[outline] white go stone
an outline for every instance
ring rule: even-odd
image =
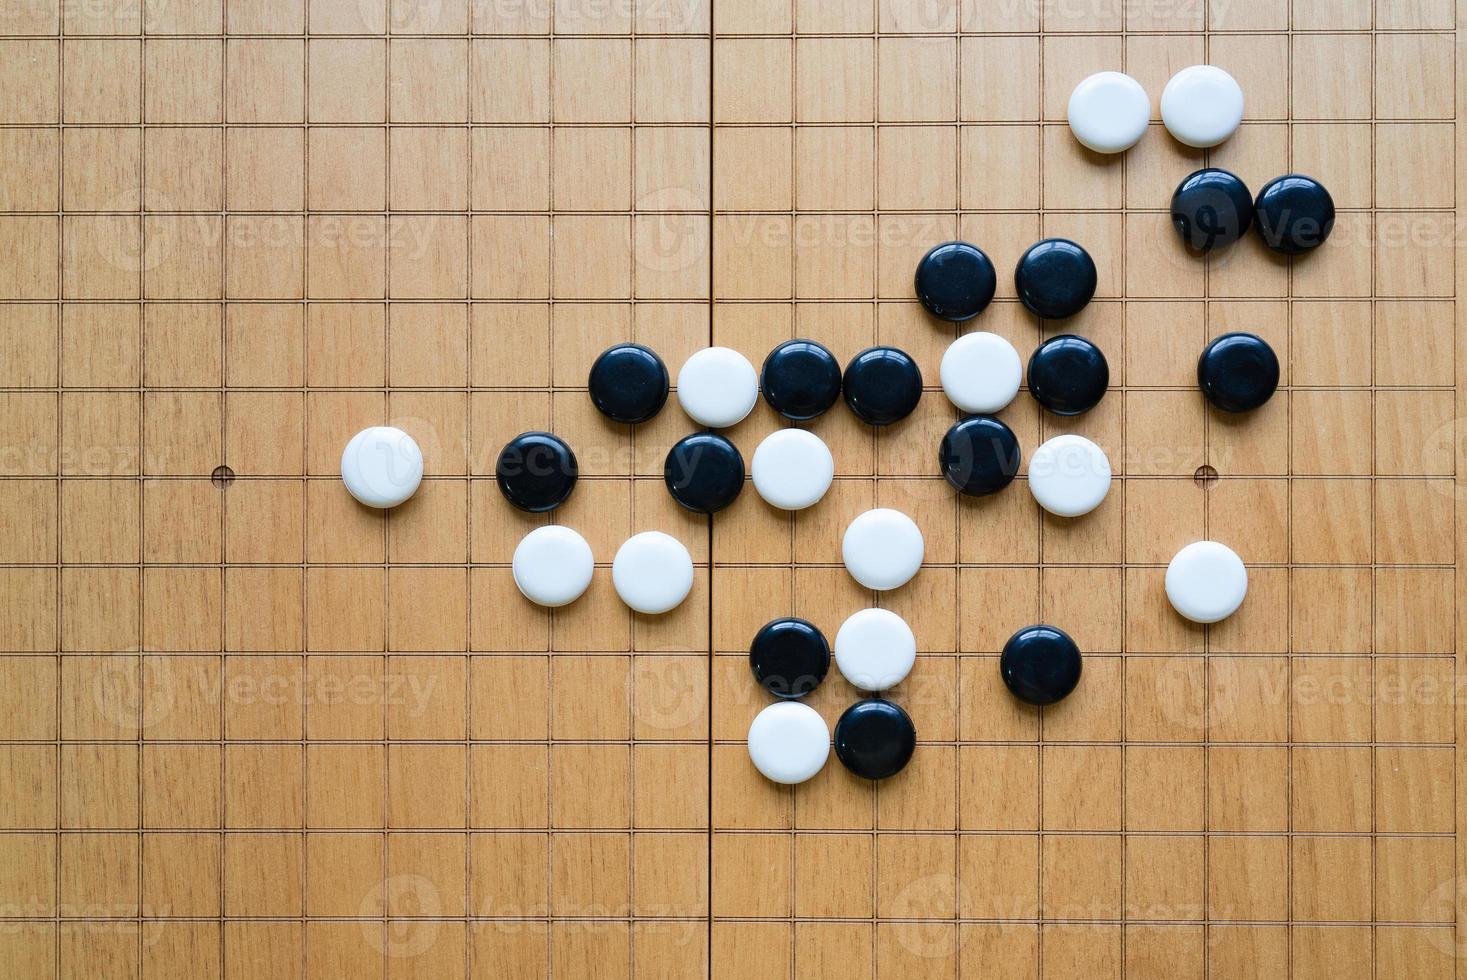
[[[695,421],[711,428],[731,427],[744,419],[752,410],[758,398],[758,374],[750,361],[737,351],[722,347],[709,347],[695,352],[683,365],[676,380],[678,400],[684,411]]]
[[[623,602],[635,611],[648,614],[662,614],[678,606],[691,591],[694,573],[692,559],[686,547],[674,537],[659,531],[647,531],[634,535],[622,544],[614,557],[612,569],[613,586]]]
[[[420,485],[424,470],[424,460],[418,444],[404,430],[386,426],[373,426],[358,432],[347,444],[341,458],[341,476],[346,487],[353,497],[366,506],[382,509],[394,507],[410,498]]]
[[[751,467],[752,480],[759,495],[772,506],[786,510],[799,510],[807,508],[819,501],[829,489],[834,476],[834,460],[831,452],[823,440],[810,431],[797,428],[784,428],[775,431],[761,441],[752,458]]]
[[[1007,406],[1018,392],[1022,379],[1022,362],[1017,351],[1009,341],[999,335],[987,332],[973,332],[958,338],[945,352],[940,364],[940,379],[944,392],[952,403],[962,411],[975,414],[993,414]]]
[[[592,550],[583,537],[572,529],[558,525],[537,527],[524,537],[516,548],[512,560],[512,572],[516,585],[526,598],[542,606],[553,607],[563,606],[572,602],[583,594],[591,582],[594,566]]]
[[[1218,542],[1202,541],[1185,546],[1175,555],[1168,566],[1165,577],[1165,588],[1168,599],[1175,610],[1184,617],[1197,623],[1213,623],[1224,619],[1237,610],[1245,598],[1248,584],[1246,567],[1241,559],[1232,549]]]
[[[1104,450],[1089,439],[1073,434],[1063,434],[1050,439],[1036,449],[1029,459],[1027,476],[1029,488],[1036,501],[1047,511],[1060,517],[1077,517],[1091,512],[1105,500],[1111,484],[1112,470]]]
[[[1212,147],[1226,141],[1238,128],[1244,115],[1244,98],[1242,90],[1232,75],[1214,65],[1195,65],[1178,71],[1165,86],[1160,101],[1160,111],[1164,125],[1174,138],[1189,146],[1200,148]]]
[[[1091,150],[1106,154],[1119,153],[1133,146],[1145,134],[1150,116],[1150,101],[1144,89],[1135,79],[1121,72],[1103,71],[1087,77],[1076,86],[1069,100],[1067,114],[1069,125],[1077,140]]]
[[[756,768],[767,778],[780,784],[796,784],[809,780],[823,768],[830,751],[830,732],[820,714],[808,705],[798,701],[784,701],[768,705],[758,714],[750,725],[747,740],[749,754]]]
[[[912,630],[900,616],[886,609],[868,608],[856,612],[845,621],[837,632],[834,644],[834,658],[843,676],[857,688],[868,691],[883,691],[892,688],[907,676],[915,663],[916,641]]]
[[[924,554],[924,539],[916,523],[907,515],[894,509],[878,508],[864,512],[851,522],[843,537],[843,561],[848,571],[862,586],[875,590],[890,590],[898,588],[912,579],[920,569]]]

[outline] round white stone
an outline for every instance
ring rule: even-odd
[[[693,581],[693,563],[687,548],[678,540],[663,532],[649,531],[636,534],[622,544],[613,559],[612,574],[614,587],[621,599],[635,611],[650,614],[664,613],[678,606],[689,594]]]
[[[822,498],[832,483],[834,472],[833,456],[824,441],[806,429],[784,428],[775,431],[761,441],[752,458],[751,469],[753,483],[760,496],[773,506],[786,510],[800,510],[811,506]]]
[[[780,784],[798,784],[815,776],[825,764],[830,750],[830,736],[828,728],[819,713],[808,705],[798,701],[783,701],[767,706],[757,715],[750,726],[747,739],[749,754],[756,768],[767,778]]]
[[[910,581],[920,569],[924,553],[924,539],[916,523],[907,515],[894,509],[878,508],[862,513],[851,522],[843,536],[843,561],[848,571],[862,585],[873,590],[893,590]]]
[[[1195,65],[1178,71],[1165,86],[1160,101],[1160,109],[1163,123],[1175,139],[1189,146],[1203,148],[1215,146],[1229,138],[1239,128],[1244,112],[1244,95],[1236,80],[1226,70],[1210,65]]]
[[[868,691],[883,691],[892,688],[906,677],[915,663],[916,641],[912,630],[900,616],[886,609],[868,608],[856,612],[843,623],[836,635],[834,646],[834,656],[842,675],[857,688]]]
[[[1022,379],[1022,363],[1018,353],[1011,343],[1001,336],[987,332],[973,332],[958,338],[945,352],[940,364],[940,380],[945,393],[951,402],[964,412],[979,414],[993,414],[1007,406],[1018,392]]]
[[[1120,72],[1104,71],[1089,76],[1080,82],[1072,92],[1068,105],[1068,121],[1074,135],[1083,145],[1096,152],[1108,154],[1119,153],[1133,146],[1145,134],[1150,116],[1150,102],[1145,90],[1134,78]]]
[[[581,535],[567,526],[549,525],[536,528],[524,537],[516,548],[512,560],[512,572],[516,585],[526,598],[542,606],[555,607],[566,605],[582,595],[591,582],[594,564],[591,548]]]
[[[709,347],[696,352],[683,365],[676,380],[677,394],[682,408],[694,421],[712,428],[731,427],[744,419],[752,410],[758,398],[758,374],[749,360],[737,351],[722,347]]]
[[[410,435],[400,429],[386,426],[373,426],[358,432],[348,443],[341,456],[341,474],[346,487],[353,497],[363,504],[375,508],[391,508],[407,500],[419,487],[424,471],[424,461],[420,448]]]
[[[1218,542],[1202,541],[1187,545],[1177,553],[1168,566],[1165,577],[1165,588],[1169,601],[1176,611],[1184,617],[1197,623],[1214,623],[1226,618],[1239,608],[1247,592],[1247,572],[1244,563],[1233,550]]]
[[[1037,502],[1047,511],[1060,517],[1077,517],[1088,513],[1100,505],[1107,495],[1111,483],[1112,471],[1106,454],[1097,444],[1079,435],[1063,434],[1050,439],[1037,448],[1030,457],[1027,476],[1030,490]]]

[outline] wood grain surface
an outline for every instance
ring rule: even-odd
[[[0,18],[0,976],[29,980],[473,980],[557,977],[1439,980],[1464,976],[1459,645],[1464,467],[1460,259],[1459,11],[1454,0],[5,0]],[[761,358],[789,336],[818,338],[844,360],[877,341],[911,351],[928,383],[915,415],[877,433],[839,407],[809,425],[835,452],[838,479],[820,505],[791,517],[748,492],[711,522],[679,510],[660,482],[665,450],[693,426],[675,404],[635,431],[602,420],[584,391],[595,354],[628,338],[653,346],[672,369],[711,342]],[[1001,269],[998,300],[977,322],[1027,351],[1057,331],[1083,332],[1108,353],[1113,388],[1095,411],[1071,420],[1045,414],[1024,394],[1002,414],[1027,450],[1058,432],[1082,432],[1106,448],[1118,477],[1104,506],[1081,521],[1044,516],[1022,483],[991,499],[958,499],[937,474],[936,443],[957,415],[936,386],[939,356],[960,331],[926,317],[911,295],[914,263],[936,241],[976,241]],[[747,642],[767,619],[798,613],[827,631],[871,603],[898,610],[916,629],[920,658],[895,697],[916,719],[920,747],[906,772],[875,786],[830,765],[793,791],[758,777],[741,742],[764,698],[746,669]],[[1240,133],[1209,154],[1176,144],[1158,124],[1123,158],[1082,151],[1063,123],[1070,88],[1093,70],[1125,69],[1156,99],[1173,71],[1203,61],[1235,73],[1249,103]],[[1284,262],[1250,238],[1204,261],[1184,254],[1165,213],[1175,182],[1206,162],[1236,170],[1253,189],[1291,169],[1323,179],[1341,212],[1320,252]],[[598,562],[589,593],[552,614],[520,598],[507,566],[518,538],[549,518],[512,511],[492,482],[499,446],[530,428],[553,429],[576,448],[583,479],[555,520],[585,534]],[[1072,323],[1040,324],[1018,305],[1008,273],[1026,245],[1049,234],[1076,238],[1097,257],[1099,294]],[[338,479],[340,449],[360,427],[401,425],[423,445],[428,474],[414,499],[386,515],[355,505]],[[1205,630],[1167,606],[1161,573],[1177,547],[1207,536],[1233,545],[1250,565],[1250,595],[1237,616]],[[1087,655],[1076,695],[1044,712],[1017,706],[999,683],[996,655],[1012,631],[1039,620],[1071,631]],[[852,516],[877,504],[907,511],[925,532],[928,563],[910,586],[877,597],[840,567],[840,535]],[[1246,418],[1210,412],[1195,388],[1194,359],[1211,335],[1259,332],[1284,362],[1279,394]],[[632,616],[612,591],[608,564],[621,540],[646,528],[675,534],[697,562],[693,595],[670,615]],[[781,421],[763,404],[730,434],[746,456]],[[831,723],[857,693],[835,675],[810,700]]]

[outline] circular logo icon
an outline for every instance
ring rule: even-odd
[[[365,918],[380,918],[385,912],[389,917],[388,922],[362,922],[363,933],[373,947],[390,958],[412,958],[427,952],[436,940],[440,924],[434,917],[442,914],[441,896],[433,882],[422,875],[404,874],[389,877],[368,892],[360,904],[358,914]]]

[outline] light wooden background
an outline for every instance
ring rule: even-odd
[[[0,975],[28,980],[241,980],[588,977],[1421,978],[1461,977],[1456,708],[1463,396],[1458,395],[1455,0],[606,0],[4,0],[0,18],[0,922]],[[1108,352],[1114,387],[1097,410],[1071,422],[1041,414],[1025,395],[1004,413],[1026,449],[1062,430],[1097,439],[1121,477],[1099,511],[1075,523],[1042,517],[1022,483],[990,501],[959,500],[936,475],[936,441],[956,416],[935,386],[939,356],[957,331],[926,318],[910,295],[913,263],[931,243],[961,235],[986,249],[1001,269],[999,300],[975,323],[1029,351],[1048,331],[1017,306],[1008,273],[1023,248],[1044,234],[1074,236],[1097,256],[1100,294],[1072,324]],[[761,358],[789,336],[819,338],[843,359],[878,340],[913,352],[930,388],[912,419],[875,434],[839,406],[811,426],[834,450],[840,476],[824,502],[792,519],[747,493],[711,525],[678,510],[658,476],[666,447],[692,428],[675,404],[635,432],[603,422],[583,391],[594,354],[629,337],[655,347],[672,369],[710,340]],[[911,586],[879,598],[913,623],[923,655],[901,691],[922,743],[907,771],[875,787],[835,764],[793,792],[761,780],[740,741],[763,701],[743,657],[763,621],[795,612],[827,630],[872,601],[838,565],[844,523],[875,504],[905,509],[925,530],[928,564]],[[1094,69],[1124,68],[1156,97],[1174,69],[1208,60],[1236,73],[1249,99],[1246,125],[1214,154],[1185,151],[1156,126],[1124,159],[1086,156],[1062,124],[1071,85]],[[1342,212],[1328,247],[1291,265],[1249,240],[1205,263],[1183,255],[1164,214],[1171,187],[1204,160],[1236,170],[1253,188],[1291,168],[1323,178]],[[584,479],[556,519],[586,534],[601,566],[586,597],[551,616],[517,596],[506,563],[534,519],[510,510],[491,481],[497,448],[523,428],[552,428],[578,450]],[[1164,604],[1161,569],[1178,546],[1205,536],[1233,544],[1250,564],[1251,594],[1239,615],[1208,631],[1186,625]],[[429,474],[414,500],[384,517],[354,505],[336,478],[340,449],[356,429],[400,424],[423,443]],[[1232,328],[1262,333],[1285,363],[1282,390],[1261,412],[1231,420],[1204,409],[1192,368],[1207,337]],[[1016,706],[999,685],[995,655],[1012,630],[1039,619],[1066,628],[1088,654],[1083,682],[1069,702],[1041,713]],[[683,539],[700,565],[692,597],[665,618],[632,617],[613,594],[606,565],[626,535],[655,527]],[[746,455],[779,422],[764,405],[731,433]],[[834,676],[811,699],[832,723],[855,693]]]

